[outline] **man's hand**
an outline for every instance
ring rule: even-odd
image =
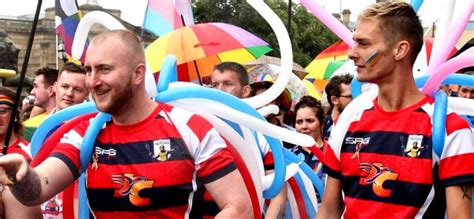
[[[9,185],[13,185],[17,182],[21,182],[27,174],[28,172],[28,164],[26,160],[22,155],[16,154],[7,154],[9,155],[1,156],[0,159],[0,184]]]

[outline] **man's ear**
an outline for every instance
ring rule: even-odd
[[[55,95],[56,93],[58,84],[57,81],[55,82],[51,85],[48,87],[48,95],[51,97]]]
[[[135,67],[133,71],[134,77],[134,83],[137,84],[144,83],[146,71],[146,66],[143,62]]]
[[[250,85],[245,85],[243,88],[243,92],[242,97],[244,98],[248,98],[250,95],[251,89]]]
[[[410,49],[411,51],[411,46],[409,42],[404,40],[399,42],[395,45],[393,52],[394,57],[397,61],[401,60],[406,57],[409,53]]]
[[[339,104],[338,97],[337,97],[333,95],[330,97],[330,100],[333,106],[335,106]]]

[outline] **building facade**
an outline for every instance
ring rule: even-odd
[[[55,10],[54,7],[45,10],[40,17],[37,26],[34,40],[27,68],[27,77],[34,78],[33,73],[38,69],[44,67],[61,68],[64,62],[61,58],[60,51],[58,53],[58,47],[57,45],[61,43],[59,38],[56,37],[55,30]],[[21,71],[25,55],[33,21],[34,15],[27,15],[18,17],[6,16],[0,16],[0,27],[5,31],[20,50],[18,61],[18,71]],[[116,18],[128,29],[140,35],[142,31],[141,27],[134,26],[120,19],[121,10],[105,9],[100,6],[94,1],[90,1],[79,8],[84,14],[86,14],[91,11],[98,10],[107,12]],[[106,30],[106,28],[100,25],[94,25],[88,38],[90,38]],[[157,37],[147,32],[144,32],[144,45],[150,44]]]

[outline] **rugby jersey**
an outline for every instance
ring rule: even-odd
[[[417,217],[434,218],[444,218],[446,206],[445,199],[445,187],[460,184],[474,182],[474,144],[468,124],[460,117],[454,113],[448,112],[446,124],[446,142],[440,158],[432,150],[432,117],[434,108],[433,99],[426,97],[419,102],[402,110],[391,112],[385,112],[378,105],[376,99],[366,107],[360,107],[360,113],[355,116],[351,122],[341,145],[337,145],[337,140],[330,138],[325,153],[325,172],[332,177],[341,180],[344,194],[345,207],[344,218],[413,218]]]
[[[29,147],[29,142],[26,140],[20,137],[19,136],[8,148],[8,153],[16,153],[22,155],[29,163],[31,160],[31,155]]]
[[[222,177],[236,168],[231,155],[226,146],[225,142],[208,122],[199,116],[175,107],[160,103],[154,111],[143,121],[133,125],[119,126],[110,121],[100,132],[95,143],[95,151],[87,171],[87,191],[91,209],[97,218],[194,218],[198,216],[192,206],[200,201],[202,195],[203,184],[212,182]],[[80,160],[80,144],[90,121],[85,121],[66,134],[51,155],[64,161],[76,178],[79,174]]]

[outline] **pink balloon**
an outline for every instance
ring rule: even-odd
[[[473,61],[474,59],[474,48],[470,48],[461,54],[456,57],[451,59],[442,65],[438,68],[436,70],[428,80],[422,90],[422,92],[428,95],[433,96],[438,89],[442,81],[450,74],[460,69],[474,65]]]
[[[454,12],[458,14],[457,19],[453,19],[450,26],[449,31],[443,34],[447,34],[446,39],[443,43],[443,47],[440,50],[438,55],[431,57],[430,62],[428,68],[428,73],[431,73],[439,67],[442,63],[446,61],[452,49],[455,45],[459,39],[461,35],[465,29],[471,15],[474,10],[474,1],[464,0],[466,1],[456,1],[459,3],[464,2],[467,4],[459,8],[465,9],[464,11]]]
[[[331,30],[341,39],[352,48],[353,47],[355,43],[353,39],[352,38],[352,32],[346,28],[343,24],[332,15],[326,11],[323,7],[314,0],[300,0],[300,3],[309,10],[324,24]]]

